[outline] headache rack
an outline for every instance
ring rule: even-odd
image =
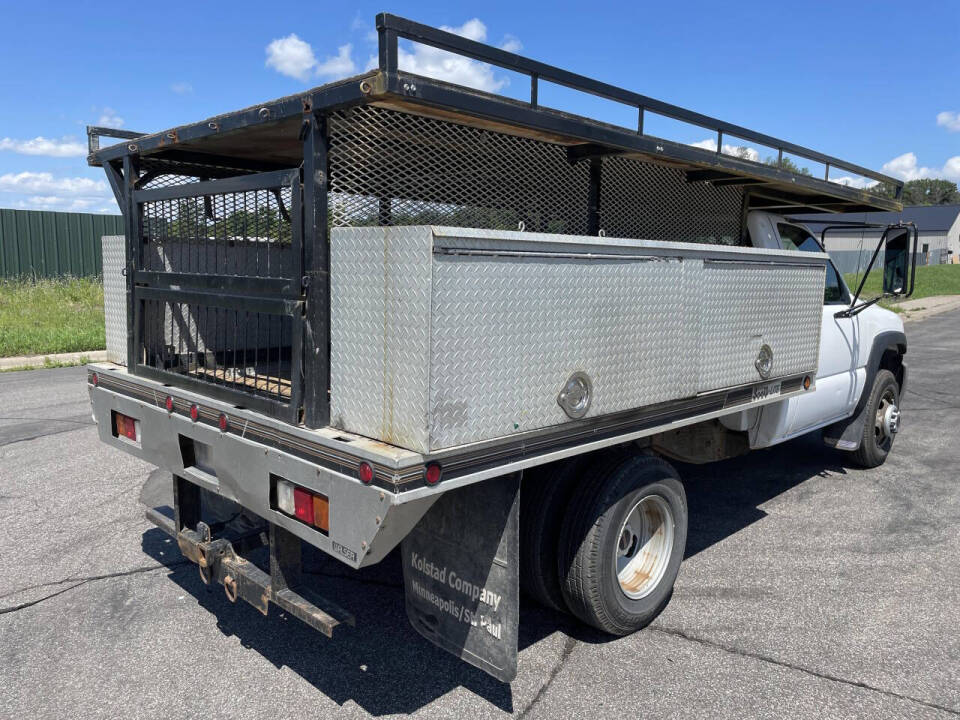
[[[127,246],[127,361],[129,372],[195,390],[311,428],[330,424],[329,381],[330,304],[328,271],[330,227],[432,225],[736,245],[742,241],[745,212],[762,208],[779,212],[899,210],[902,182],[845,161],[398,17],[378,15],[379,67],[371,72],[268,103],[152,135],[89,127],[90,164],[103,167],[125,217]],[[529,100],[521,101],[407,73],[397,66],[401,38],[529,76]],[[625,128],[542,106],[537,97],[544,81],[637,108],[637,128]],[[644,133],[644,122],[652,113],[710,130],[716,138],[716,152]],[[726,139],[774,148],[776,163],[757,162],[723,151]],[[830,181],[830,169],[852,173],[892,188],[893,198]],[[824,165],[824,178],[789,170],[789,155]],[[100,149],[99,138],[112,135],[123,141]]]

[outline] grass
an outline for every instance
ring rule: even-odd
[[[950,265],[941,265],[921,266],[916,268],[915,289],[911,300],[934,296],[951,295],[960,295],[960,263]],[[866,298],[875,297],[881,293],[882,271],[878,269],[871,272],[868,277],[860,296]],[[843,276],[852,293],[856,291],[861,276],[852,273]],[[883,301],[881,304],[897,311],[896,301]]]
[[[27,355],[44,355],[105,349],[105,339],[102,283],[97,279],[65,278],[54,280],[0,280],[0,357]]]
[[[23,365],[0,369],[0,373],[45,369],[71,367],[89,364],[90,360],[86,355],[80,355],[76,361],[65,362],[60,360],[55,360],[49,357],[44,357],[42,365]]]

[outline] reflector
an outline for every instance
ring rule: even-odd
[[[366,462],[361,462],[358,469],[358,475],[360,480],[365,484],[370,484],[374,477],[374,472],[371,465]]]
[[[441,466],[437,463],[432,463],[427,465],[425,475],[426,482],[431,485],[437,484],[440,480],[442,471]]]

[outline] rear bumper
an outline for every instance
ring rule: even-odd
[[[109,389],[103,374],[96,385],[88,384],[94,418],[102,442],[167,470],[201,488],[236,503],[265,520],[284,529],[353,568],[375,564],[400,542],[436,499],[437,495],[401,502],[396,494],[372,485],[364,485],[359,479],[247,438],[242,411],[200,397],[206,414],[212,414],[213,422],[191,420],[188,409],[177,407],[173,413],[165,410],[163,387],[150,402]],[[329,498],[329,533],[325,533],[275,509],[275,499],[271,497],[272,475]],[[113,412],[133,417],[141,423],[139,443],[113,435]],[[220,431],[215,420],[222,411],[231,417],[229,432]]]

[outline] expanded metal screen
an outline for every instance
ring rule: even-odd
[[[329,209],[331,226],[402,225],[428,224],[514,230],[522,225],[524,230],[568,234],[588,234],[589,161],[569,162],[566,146],[371,106],[364,106],[335,112],[328,120],[330,177]],[[683,170],[624,157],[603,157],[599,226],[607,236],[648,239],[736,244],[740,237],[742,188],[688,182]]]
[[[682,169],[621,157],[607,157],[603,162],[600,201],[601,227],[607,236],[732,245],[738,244],[741,234],[741,209],[744,191],[738,186],[718,186],[705,182],[688,182]]]
[[[588,189],[588,170],[584,163],[571,165],[561,146],[419,116],[367,106],[336,112],[329,118],[330,221],[333,226],[398,225],[442,225],[516,230],[521,221],[527,230],[582,235],[588,230],[585,206]]]

